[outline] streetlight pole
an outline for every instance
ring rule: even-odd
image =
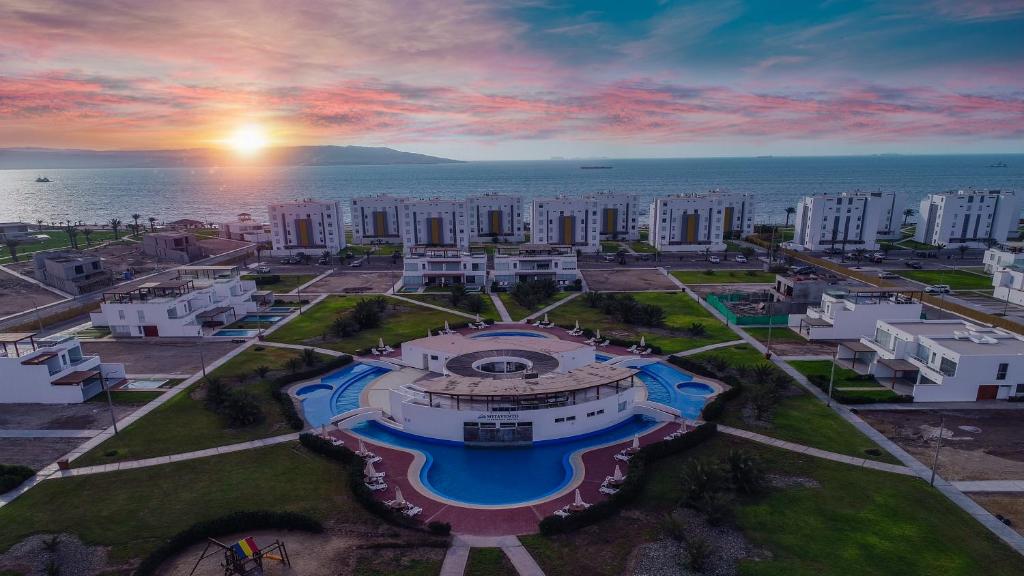
[[[109,387],[106,386],[106,381],[101,368],[100,371],[100,377],[101,387],[105,392],[108,403],[108,407],[112,423],[113,430],[115,435],[118,433],[117,422],[113,407],[112,398]]]
[[[934,483],[939,456],[939,452],[942,444],[942,436],[944,429],[944,416],[940,416],[940,425],[937,437],[936,447],[934,454],[930,480],[930,485],[934,485]]]
[[[207,376],[204,353],[201,347],[199,351],[200,354],[203,377],[206,378]]]
[[[834,377],[836,364],[838,356],[838,345],[833,357],[833,360],[830,372],[830,378],[829,382],[828,393],[827,406],[831,407],[833,391]]]

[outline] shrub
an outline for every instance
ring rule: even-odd
[[[313,348],[307,348],[302,349],[302,360],[304,364],[308,367],[314,366],[319,360],[318,356]]]
[[[359,326],[360,330],[372,329],[378,327],[382,321],[382,311],[373,300],[365,299],[361,299],[352,310],[350,314],[355,323]]]
[[[322,524],[317,520],[308,516],[292,512],[264,511],[240,511],[225,516],[197,523],[171,537],[168,541],[152,552],[141,562],[134,572],[135,576],[152,576],[166,560],[177,555],[190,546],[204,541],[208,538],[213,538],[240,532],[259,530],[292,530],[316,533],[322,533],[324,529]]]
[[[35,474],[33,470],[25,466],[17,465],[8,465],[0,464],[0,495],[14,489],[30,478]]]
[[[215,411],[225,402],[228,394],[228,389],[218,377],[206,377],[206,390],[205,403],[208,408]]]
[[[445,536],[449,535],[451,531],[451,527],[450,523],[436,521],[432,521],[427,524],[427,528],[430,533],[437,535]]]
[[[280,276],[275,274],[273,275],[259,275],[252,278],[252,279],[257,286],[261,286],[273,284],[280,282]]]
[[[484,302],[482,297],[478,294],[470,294],[465,299],[465,309],[471,313],[478,314],[482,312],[484,308]]]
[[[694,535],[685,538],[685,563],[688,568],[694,572],[701,573],[708,567],[713,551],[713,546],[709,540],[703,536],[698,535]]]
[[[526,308],[534,308],[542,302],[552,297],[559,292],[559,288],[556,282],[552,279],[538,279],[516,283],[510,292],[512,296],[518,303]]]
[[[718,526],[724,524],[732,519],[734,515],[734,498],[729,494],[723,491],[717,491],[715,492],[707,492],[698,500],[692,504],[692,507],[704,514],[709,524],[713,526]]]
[[[759,461],[748,452],[741,450],[731,450],[727,458],[730,480],[733,487],[738,493],[750,495],[761,492],[765,484],[765,475]]]
[[[335,319],[331,325],[331,331],[333,335],[339,338],[349,337],[354,335],[361,329],[353,318],[346,314],[347,315],[342,315]]]
[[[218,414],[225,418],[231,426],[250,426],[261,422],[264,416],[258,403],[250,392],[235,389],[229,392],[225,400],[217,409]]]
[[[690,335],[694,337],[702,337],[707,334],[707,330],[706,326],[702,323],[698,322],[693,322],[688,328],[687,330]]]
[[[684,493],[684,502],[691,506],[700,501],[710,493],[720,491],[727,483],[727,477],[718,463],[706,458],[692,460],[687,466],[683,474],[682,481]]]

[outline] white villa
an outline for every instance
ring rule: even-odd
[[[258,309],[255,283],[250,280],[242,280],[240,267],[226,265],[222,266],[186,266],[178,268],[178,277],[172,280],[145,283],[139,286],[104,293],[100,311],[90,315],[94,326],[109,328],[114,336],[127,337],[192,337],[203,336],[206,328],[218,327],[232,322]]]
[[[920,202],[918,222],[914,239],[919,242],[953,248],[962,245],[983,249],[989,241],[1004,242],[1011,236],[1016,237],[1020,211],[1020,206],[1013,192],[973,190],[956,190],[929,195]]]
[[[809,340],[854,340],[874,334],[877,320],[915,320],[921,318],[922,305],[912,292],[871,289],[865,290],[829,290],[822,295],[820,305],[809,307],[805,314],[789,314],[789,325],[792,329]]]
[[[987,274],[994,274],[1001,268],[1009,267],[1017,265],[1024,265],[1024,252],[1013,252],[997,248],[991,248],[986,250],[983,256],[983,261],[984,269]]]
[[[525,244],[514,247],[498,247],[494,257],[494,267],[491,278],[492,282],[501,288],[510,288],[520,282],[546,278],[551,279],[561,286],[570,286],[582,277],[578,269],[576,252],[572,247],[541,244]]]
[[[275,255],[283,255],[301,252],[311,255],[315,255],[325,250],[335,254],[346,245],[342,211],[338,201],[321,201],[307,199],[296,202],[273,204],[268,207],[268,214],[270,222],[272,250]]]
[[[103,364],[99,356],[83,354],[80,343],[74,336],[58,335],[36,338],[36,333],[30,333],[0,333],[0,392],[0,404],[16,403],[70,404],[83,402],[101,391],[106,387],[121,382],[126,375],[122,364]]]
[[[223,238],[246,241],[256,243],[269,243],[271,240],[271,232],[270,225],[253,219],[250,213],[239,213],[234,221],[220,223],[218,226],[220,236]]]
[[[873,335],[864,337],[851,345],[840,343],[838,355],[840,363],[856,362],[867,365],[867,370],[882,383],[901,393],[913,395],[915,402],[964,401],[1004,399],[1024,394],[1024,337],[1001,329],[957,319],[950,320],[878,320]]]
[[[1011,266],[998,269],[993,276],[993,287],[994,285],[993,297],[1002,301],[1024,306],[1024,267],[1018,266]]]
[[[407,253],[403,260],[402,288],[413,289],[421,287],[463,285],[468,288],[482,290],[486,287],[487,277],[487,254],[482,251],[473,251],[450,247],[406,246]]]

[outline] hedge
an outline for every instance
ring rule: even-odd
[[[213,538],[241,532],[260,530],[295,530],[321,534],[325,529],[319,521],[306,515],[290,512],[262,511],[241,511],[210,520],[199,522],[176,534],[171,539],[148,555],[140,564],[135,572],[135,576],[149,576],[156,573],[161,564],[191,546],[204,541],[208,538]]]
[[[302,430],[306,424],[299,414],[292,399],[282,390],[287,386],[295,382],[311,379],[350,364],[353,359],[351,355],[342,355],[310,368],[293,373],[280,376],[270,382],[273,397],[280,405],[282,413],[290,428],[294,430]]]
[[[889,389],[867,390],[840,390],[833,387],[832,398],[843,404],[867,404],[883,402],[888,403],[908,403],[913,401],[913,395],[901,395]],[[818,374],[807,377],[809,382],[827,394],[829,386],[829,378]]]
[[[280,281],[280,276],[276,274],[271,275],[260,275],[254,276],[250,279],[255,283],[256,286],[261,286],[270,284],[274,284]]]
[[[356,500],[370,512],[390,524],[408,528],[422,530],[423,526],[419,520],[407,516],[390,508],[375,498],[372,491],[366,487],[364,480],[362,460],[350,449],[344,446],[336,446],[331,442],[317,435],[309,433],[302,433],[299,438],[301,444],[311,451],[343,464],[348,472],[350,488]],[[450,531],[450,525],[437,523],[431,523],[427,530],[434,534],[445,535]]]
[[[18,487],[25,481],[36,474],[32,469],[25,466],[17,465],[8,465],[0,464],[0,495]]]
[[[542,519],[539,525],[540,534],[547,536],[573,531],[591,525],[614,515],[636,499],[647,480],[648,471],[647,467],[654,462],[668,456],[687,451],[699,445],[715,434],[717,427],[714,423],[706,422],[690,432],[672,440],[664,440],[645,446],[630,460],[627,478],[617,493],[610,496],[607,500],[594,504],[582,512],[572,514],[564,518],[552,515]]]

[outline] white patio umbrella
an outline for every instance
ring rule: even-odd
[[[634,438],[632,444],[632,448],[635,450],[639,450],[640,446],[639,440],[639,436],[634,434]]]
[[[482,322],[481,316],[478,314],[476,314],[475,317],[475,322],[479,324],[480,323]]]
[[[364,454],[367,452],[366,448],[362,439],[360,439],[359,442],[359,449],[358,453],[360,454]]]
[[[447,320],[445,320],[444,325],[444,329],[446,332],[450,330],[449,323]]]
[[[612,476],[612,480],[617,483],[618,483],[624,480],[624,476],[623,476],[619,465],[616,465]]]
[[[601,336],[600,329],[597,329],[595,333],[595,340],[600,340],[601,338]]]
[[[377,473],[374,467],[372,462],[368,461],[364,468],[364,476],[371,478],[375,477]]]
[[[326,423],[321,426],[321,435],[323,436],[327,436],[328,434],[328,426]]]
[[[399,486],[396,485],[395,492],[395,497],[393,501],[396,504],[404,504],[405,502],[402,492]]]
[[[428,338],[432,336],[431,330],[428,327],[427,332],[427,336]]]
[[[642,348],[646,347],[645,340],[645,338],[642,334],[639,346]]]
[[[580,326],[578,318],[575,322],[574,331],[578,331],[580,330]]]
[[[546,312],[543,319],[543,321],[545,324],[549,323],[549,320],[548,315]]]
[[[382,337],[380,337],[378,343],[378,348],[380,349],[384,349],[385,347],[385,345]]]
[[[571,507],[576,510],[581,510],[587,508],[588,504],[583,501],[581,494],[579,489],[577,488],[574,495],[574,501]]]

